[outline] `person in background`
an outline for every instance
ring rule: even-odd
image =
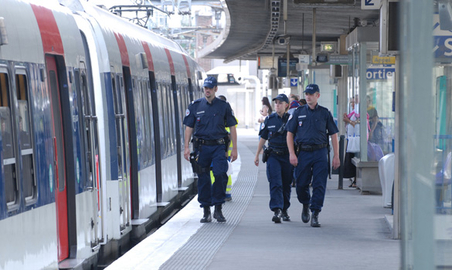
[[[218,222],[227,222],[222,212],[222,205],[225,201],[225,192],[228,179],[227,175],[228,165],[226,154],[228,145],[229,135],[225,128],[230,126],[230,137],[233,143],[233,148],[231,152],[231,162],[235,161],[238,155],[237,148],[237,136],[236,127],[237,123],[230,105],[224,101],[215,97],[215,94],[218,90],[216,77],[207,77],[204,82],[204,98],[200,98],[189,105],[183,122],[186,127],[184,139],[185,144],[184,151],[184,158],[188,161],[192,160],[193,167],[195,167],[198,174],[198,200],[204,211],[203,218],[199,221],[202,223],[207,223],[212,221],[210,206],[215,205],[215,210],[213,216]],[[215,181],[212,186],[211,180],[209,176],[211,163],[213,173],[215,177]],[[193,134],[193,141],[194,153],[191,155],[189,145]]]
[[[350,110],[350,114],[344,113],[343,116],[343,120],[346,126],[347,140],[346,154],[344,160],[344,173],[343,177],[351,179],[351,183],[348,187],[356,188],[356,166],[352,163],[352,159],[359,150],[360,138],[359,116],[359,112],[356,104],[357,99],[351,97],[349,103]]]
[[[232,199],[232,175],[228,175],[228,180],[226,188],[226,194],[225,201],[231,201]],[[228,147],[227,158],[230,163],[231,160],[231,155],[233,147],[233,143],[231,139]],[[213,172],[211,169],[210,173],[212,184],[215,182],[215,178],[213,174]],[[223,95],[219,95],[218,98],[222,100],[227,102],[227,100],[225,96]],[[230,134],[230,128],[228,127],[226,127],[226,131]],[[238,123],[237,117],[236,119],[237,123]]]
[[[271,114],[273,110],[268,98],[269,97],[263,97],[262,100],[262,108],[260,111],[261,116],[258,120],[258,121],[260,124],[259,132],[261,131],[262,125],[267,117]]]
[[[382,149],[384,149],[384,143],[385,133],[383,125],[380,120],[376,109],[373,105],[371,97],[367,94],[367,111],[369,118],[369,124],[370,130],[368,140],[370,142],[376,144]]]
[[[324,201],[328,174],[328,136],[331,136],[334,153],[332,165],[335,170],[340,166],[339,156],[338,135],[337,137],[338,129],[329,110],[319,105],[318,100],[320,96],[318,84],[309,84],[304,91],[307,103],[307,106],[302,106],[298,107],[290,118],[286,127],[287,131],[287,144],[290,155],[290,163],[295,167],[295,175],[297,179],[296,191],[299,202],[303,204],[303,208],[301,218],[304,223],[308,223],[310,219],[309,208],[312,212],[311,227],[320,227],[318,216],[322,209]],[[296,141],[298,157],[295,151],[294,141],[296,135]],[[312,178],[312,198],[309,186]]]
[[[300,106],[299,99],[299,97],[297,95],[291,94],[289,100],[289,104],[290,104],[289,108],[288,113],[292,115],[295,109]]]
[[[297,95],[291,94],[289,99],[290,105],[288,112],[291,116],[293,113],[298,107],[306,104],[306,100],[304,99],[302,99],[304,102],[300,101]],[[296,179],[294,175],[294,168],[292,165],[292,176],[293,174],[292,181],[292,187],[295,187],[296,185]],[[296,139],[295,137],[294,139]]]
[[[290,205],[290,200],[292,176],[292,172],[289,158],[289,154],[286,142],[286,133],[285,126],[290,115],[286,112],[288,108],[288,97],[284,94],[280,94],[274,98],[276,112],[270,115],[265,121],[262,129],[259,134],[261,137],[258,146],[254,162],[257,167],[259,164],[259,155],[267,139],[269,144],[268,149],[264,151],[264,155],[269,152],[267,162],[267,176],[269,183],[270,197],[269,208],[275,213],[271,220],[276,223],[281,223],[281,217],[283,221],[290,221],[290,217],[288,214],[288,209]]]

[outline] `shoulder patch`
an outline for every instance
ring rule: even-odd
[[[185,114],[186,114],[187,117],[190,113],[190,111],[191,110],[187,109]]]

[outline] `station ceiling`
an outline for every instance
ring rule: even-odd
[[[287,46],[278,44],[276,37],[281,36],[290,36],[290,53],[295,54],[312,54],[313,23],[314,8],[316,13],[315,28],[316,43],[318,47],[322,41],[337,41],[341,35],[347,34],[357,26],[378,26],[379,20],[379,10],[361,10],[361,2],[366,0],[329,0],[287,0],[287,20],[284,24],[283,15],[283,0],[225,0],[229,15],[229,32],[222,44],[204,57],[214,59],[223,59],[227,62],[240,59],[245,60],[256,60],[258,54],[271,56],[273,48],[276,56],[286,54]],[[275,2],[280,2],[279,15],[274,13],[278,10]],[[278,22],[274,17],[280,18]]]

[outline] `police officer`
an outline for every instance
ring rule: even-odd
[[[226,188],[226,194],[225,201],[231,201],[232,199],[232,176],[233,175],[229,174]],[[233,147],[233,143],[232,140],[231,140],[228,146],[227,155],[227,159],[230,163],[231,159],[231,155]],[[211,169],[210,174],[212,185],[215,180],[212,170]],[[225,96],[223,95],[219,95],[218,98],[227,102],[227,100]],[[228,127],[226,127],[226,131],[230,134],[230,128]],[[236,120],[238,123],[237,117]]]
[[[295,166],[295,175],[297,180],[296,189],[297,195],[299,202],[303,204],[302,219],[303,223],[308,223],[310,219],[309,208],[312,212],[311,227],[321,227],[318,218],[319,212],[322,210],[325,194],[329,164],[327,159],[328,149],[328,135],[330,135],[334,150],[333,165],[334,169],[338,168],[340,164],[338,152],[338,140],[337,135],[338,129],[331,114],[327,108],[320,106],[317,102],[320,96],[318,84],[309,84],[304,91],[307,103],[308,104],[297,108],[287,124],[287,143],[290,154],[290,163]],[[296,144],[299,152],[297,157],[295,153],[294,140],[296,134]],[[310,192],[309,185],[311,182],[312,177],[312,198]]]
[[[197,100],[190,104],[188,108],[183,122],[186,126],[185,135],[185,141],[184,158],[190,161],[190,152],[189,145],[192,134],[198,172],[198,201],[204,209],[204,214],[200,222],[203,223],[212,222],[210,207],[214,204],[215,208],[213,217],[219,222],[225,222],[226,220],[222,212],[222,205],[225,200],[225,191],[228,178],[227,175],[228,166],[226,154],[228,141],[228,134],[224,127],[230,127],[233,148],[231,154],[231,161],[237,160],[237,135],[235,126],[237,123],[229,104],[222,100],[215,97],[215,94],[218,90],[216,77],[207,77],[204,82],[204,91],[205,97]],[[212,163],[212,170],[216,180],[212,186],[210,176],[210,166]]]
[[[267,117],[259,134],[260,138],[254,162],[257,167],[259,164],[259,155],[267,139],[269,143],[268,149],[264,151],[264,155],[269,152],[267,163],[267,177],[269,182],[270,198],[269,207],[274,213],[272,221],[276,223],[281,223],[281,218],[285,221],[291,221],[287,210],[290,205],[290,200],[292,177],[292,167],[289,160],[289,152],[287,147],[285,126],[290,115],[287,113],[289,100],[285,94],[280,94],[274,98],[276,111]]]

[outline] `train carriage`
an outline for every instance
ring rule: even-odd
[[[195,182],[189,164],[183,161],[183,134],[182,118],[189,103],[202,95],[201,81],[204,74],[195,61],[186,55],[177,44],[126,21],[88,3],[76,1],[35,1],[1,0],[0,23],[5,34],[0,45],[0,118],[1,122],[0,229],[4,236],[0,245],[0,269],[89,268],[107,260],[110,255],[116,256],[134,239],[139,239],[145,235],[152,223],[163,221],[176,205],[187,199],[187,189],[193,189]]]

